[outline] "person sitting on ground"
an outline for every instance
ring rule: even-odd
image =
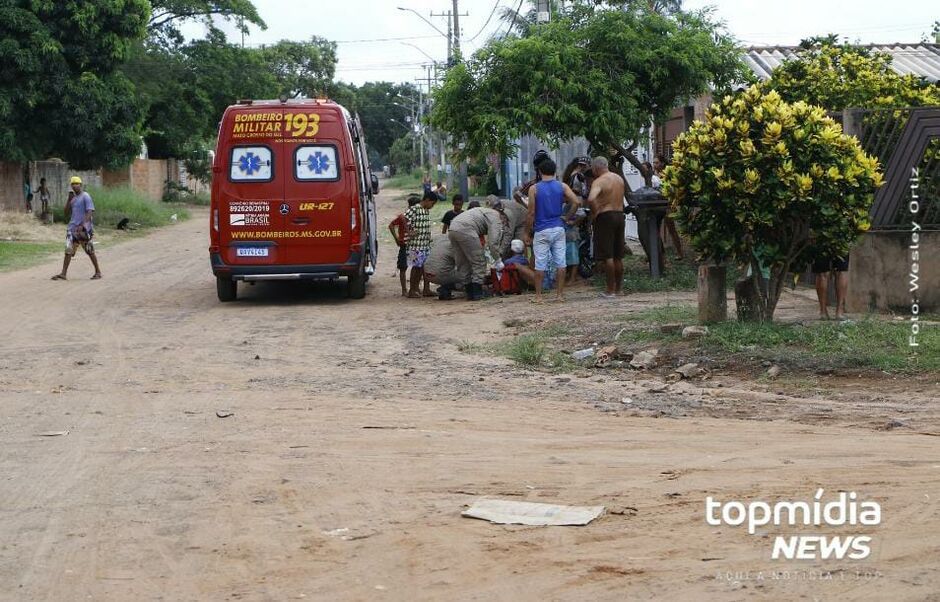
[[[525,255],[526,247],[524,241],[519,239],[515,239],[511,241],[511,249],[512,255],[504,260],[502,260],[507,269],[515,269],[518,273],[521,279],[531,288],[535,288],[536,284],[536,272],[529,266],[529,262]]]
[[[436,201],[445,201],[447,194],[447,187],[443,182],[439,180],[431,190],[436,196]]]
[[[406,244],[408,265],[411,269],[410,280],[409,298],[419,298],[423,295],[419,290],[420,284],[423,277],[423,267],[428,255],[432,241],[430,227],[430,218],[429,211],[436,202],[436,195],[432,193],[425,193],[420,202],[408,209],[404,216],[408,224],[408,234]],[[430,289],[430,283],[425,278],[423,296],[434,296]]]
[[[453,209],[447,211],[442,218],[442,234],[446,234],[454,217],[455,217],[463,212],[463,204],[464,200],[462,194],[455,194],[452,201],[453,205]]]
[[[592,160],[592,169],[595,176],[588,199],[593,221],[594,239],[594,252],[595,260],[604,264],[606,280],[606,291],[600,295],[605,298],[612,298],[622,293],[623,279],[623,257],[626,251],[625,234],[625,215],[623,209],[625,183],[620,176],[609,171],[608,161],[603,155]]]
[[[399,248],[397,262],[397,268],[399,273],[402,296],[407,296],[408,291],[406,275],[408,266],[407,259],[407,244],[408,225],[404,213],[400,213],[389,223],[388,227],[395,241]],[[421,197],[413,194],[408,196],[408,208],[412,207],[420,203]]]
[[[95,269],[93,280],[101,279],[102,275],[94,249],[94,244],[92,239],[94,234],[93,219],[95,208],[91,196],[83,190],[81,177],[73,176],[70,181],[71,187],[75,194],[68,207],[72,215],[67,227],[65,255],[61,272],[52,277],[53,280],[66,280],[70,261],[80,245],[90,258]]]

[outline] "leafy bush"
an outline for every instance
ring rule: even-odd
[[[701,257],[716,261],[749,265],[758,295],[757,306],[760,320],[771,320],[788,273],[801,271],[817,256],[845,256],[858,236],[869,228],[868,216],[875,191],[882,182],[878,161],[863,152],[856,138],[843,134],[840,125],[827,116],[824,110],[801,101],[788,105],[775,90],[765,94],[757,85],[710,106],[705,121],[697,122],[674,142],[673,164],[665,171],[664,191],[673,204],[677,221]]]

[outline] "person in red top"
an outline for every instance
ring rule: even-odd
[[[407,252],[406,248],[408,229],[408,224],[403,212],[390,222],[388,227],[399,249],[397,264],[399,272],[402,296],[407,296],[408,292],[406,273],[407,271]],[[409,195],[408,200],[409,208],[419,203],[422,197],[416,195]]]

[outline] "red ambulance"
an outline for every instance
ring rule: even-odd
[[[324,99],[242,101],[226,110],[221,122],[213,168],[210,225],[210,260],[220,302],[235,300],[238,282],[347,278],[349,297],[364,298],[366,280],[374,272],[377,255],[376,215],[373,182],[361,123],[342,106]]]

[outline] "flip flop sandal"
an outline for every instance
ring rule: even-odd
[[[50,279],[53,280],[63,280],[63,281],[67,279],[66,277],[60,274],[56,274]]]
[[[100,274],[96,274],[91,277],[91,280],[97,280],[102,278],[102,275]]]

